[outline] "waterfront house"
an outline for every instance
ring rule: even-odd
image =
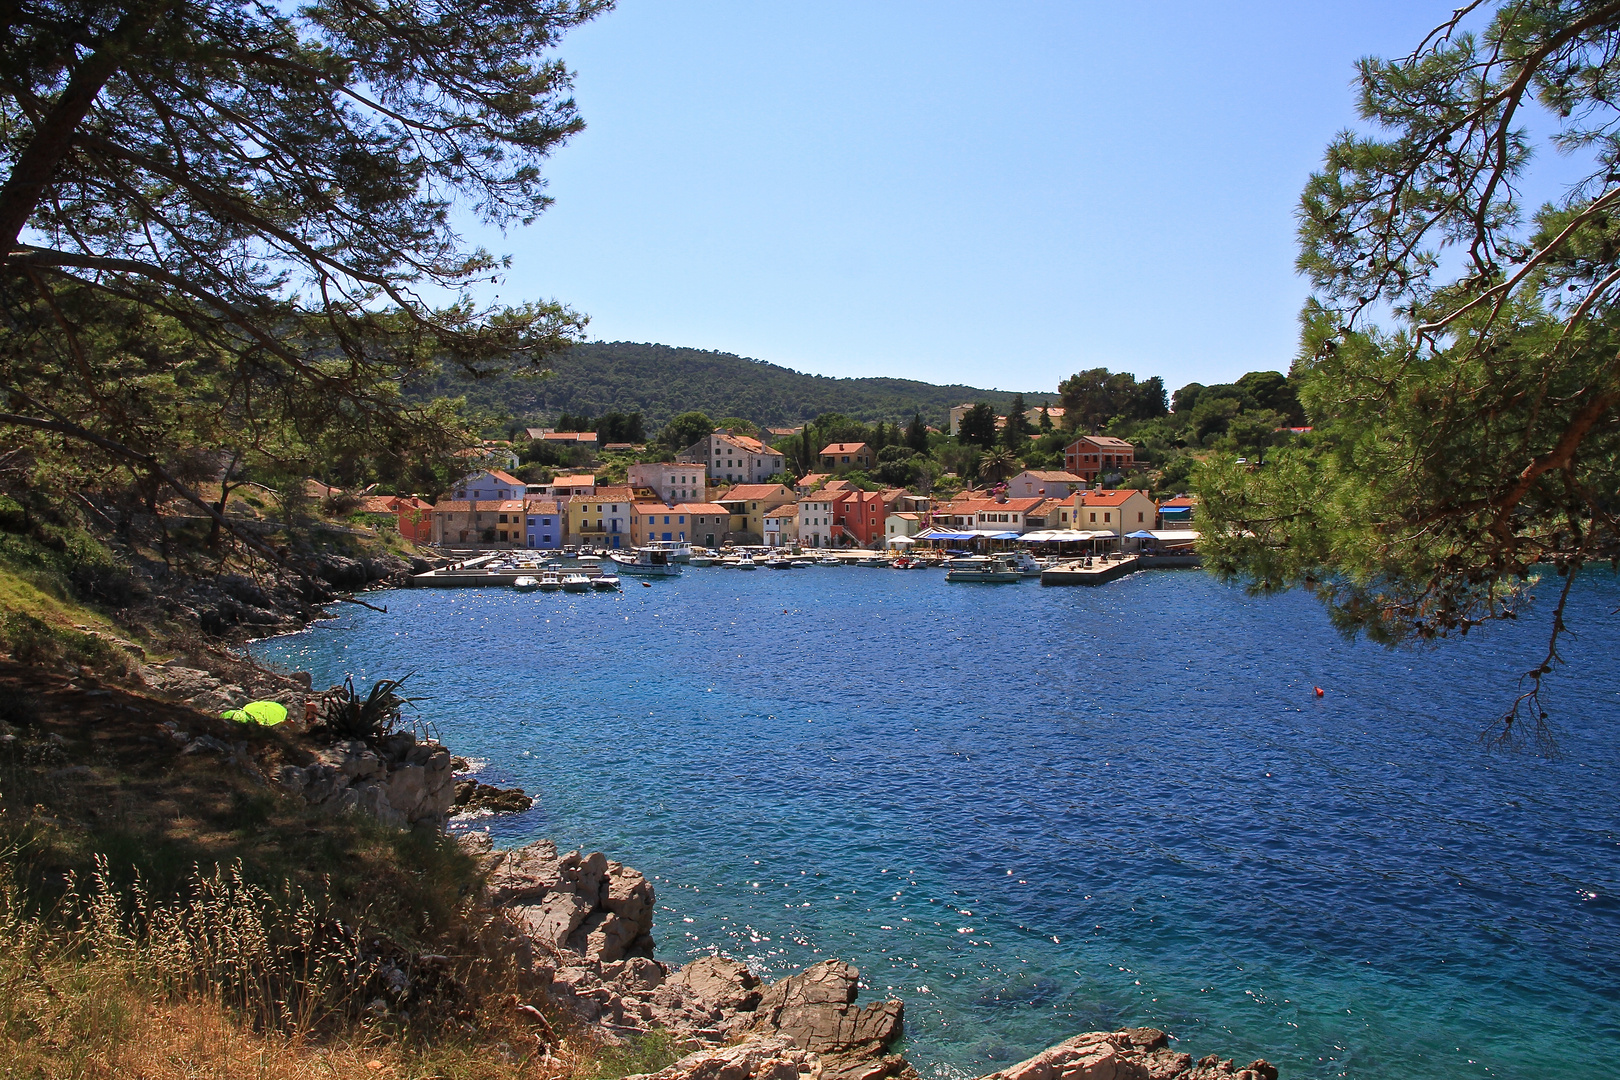
[[[524,500],[526,547],[538,549],[555,549],[563,546],[564,519],[564,508],[554,499],[530,497]]]
[[[630,547],[633,493],[629,486],[600,486],[587,495],[576,495],[566,499],[564,539],[566,543],[608,548]]]
[[[833,539],[835,543],[846,543],[868,548],[882,547],[884,539],[884,522],[888,512],[882,492],[868,492],[855,488],[846,488],[832,493],[835,528]]]
[[[922,527],[922,515],[911,512],[895,512],[889,514],[885,520],[885,543],[897,537],[907,537],[914,536]]]
[[[441,546],[468,548],[516,548],[525,546],[524,517],[524,499],[507,499],[503,500],[450,500],[439,503],[433,508],[432,543]]]
[[[1054,499],[1067,499],[1077,490],[1085,486],[1086,482],[1081,476],[1064,470],[1025,470],[1011,478],[1007,483],[1007,493],[1012,496],[1028,497],[1043,496]]]
[[[399,534],[403,539],[412,543],[426,543],[431,541],[433,504],[415,497],[403,498],[396,497],[394,501],[397,527]]]
[[[629,465],[627,475],[627,485],[638,491],[644,489],[652,491],[658,498],[671,505],[680,502],[702,501],[706,498],[707,484],[707,466],[701,463],[683,462],[657,462]]]
[[[738,534],[736,542],[747,544],[763,543],[765,514],[795,500],[794,492],[782,484],[752,484],[734,486],[716,495],[712,501],[726,507],[733,516],[731,532]]]
[[[1043,506],[1046,500],[1039,497],[1029,498],[1001,498],[969,504],[973,522],[970,528],[982,532],[1011,532],[1020,534],[1029,530],[1030,526],[1027,519],[1030,512]],[[1040,511],[1041,519],[1044,525],[1044,511]]]
[[[1082,478],[1088,483],[1094,482],[1099,475],[1126,474],[1134,467],[1134,446],[1125,440],[1101,435],[1081,436],[1064,448],[1065,470]]]
[[[634,505],[631,538],[636,547],[652,541],[669,541],[716,547],[727,541],[732,516],[727,508],[713,503],[694,502],[671,504],[641,502]]]
[[[763,517],[763,538],[766,545],[774,548],[795,546],[798,542],[798,507],[796,503],[789,502],[765,513]]]
[[[677,512],[686,514],[689,529],[687,542],[709,548],[716,548],[727,541],[732,515],[726,507],[712,502],[680,503],[676,508]]]
[[[1082,530],[1111,532],[1121,536],[1134,531],[1152,531],[1157,521],[1157,506],[1145,491],[1127,489],[1114,490],[1093,490],[1077,492],[1073,500],[1073,510],[1076,522],[1072,527]]]
[[[798,536],[802,545],[815,548],[832,546],[833,509],[836,493],[821,491],[803,496],[797,503],[798,525]]]
[[[783,471],[784,459],[780,452],[752,437],[734,434],[725,429],[716,431],[675,456],[678,463],[702,464],[707,467],[707,475],[717,481],[759,484]]]
[[[526,487],[525,483],[507,472],[500,470],[485,470],[470,475],[452,486],[452,500],[457,501],[481,501],[523,499]]]
[[[834,443],[826,445],[820,452],[819,461],[822,468],[830,472],[845,472],[855,469],[870,469],[874,455],[866,442],[858,443]]]

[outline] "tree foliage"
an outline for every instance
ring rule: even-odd
[[[463,246],[450,227],[449,209],[460,201],[493,226],[527,222],[546,205],[539,163],[580,127],[566,68],[551,54],[561,34],[608,6],[598,0],[533,0],[493,5],[457,0],[379,6],[347,0],[318,0],[298,8],[229,0],[140,0],[122,5],[25,0],[7,7],[0,49],[0,240],[0,303],[8,322],[0,345],[4,439],[40,451],[34,431],[72,440],[80,483],[124,469],[138,486],[158,477],[203,506],[175,464],[194,451],[273,475],[409,473],[417,464],[468,443],[468,428],[452,404],[403,398],[400,384],[430,378],[446,364],[470,375],[535,365],[576,338],[584,320],[557,304],[481,308],[466,298],[473,283],[500,275],[501,259]]]
[[[1582,566],[1620,559],[1616,485],[1620,432],[1620,62],[1620,4],[1574,0],[1466,4],[1403,59],[1363,59],[1359,71],[1361,114],[1376,130],[1338,135],[1300,200],[1301,265],[1316,290],[1304,310],[1297,393],[1316,431],[1303,447],[1275,452],[1263,470],[1214,467],[1202,478],[1210,563],[1265,590],[1311,583],[1342,628],[1388,642],[1441,637],[1522,613],[1538,576],[1561,578],[1548,650],[1492,737],[1546,736],[1540,684],[1556,664],[1567,590]],[[1537,153],[1552,151],[1585,164],[1585,178],[1533,210],[1521,201]],[[1553,133],[1544,146],[1531,140],[1537,124]]]
[[[1148,420],[1165,414],[1168,410],[1162,377],[1154,376],[1139,383],[1131,373],[1112,373],[1105,368],[1096,368],[1076,373],[1059,384],[1059,404],[1065,409],[1064,426],[1086,432],[1098,432],[1113,419]]]

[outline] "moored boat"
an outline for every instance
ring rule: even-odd
[[[682,566],[671,558],[666,550],[647,547],[636,548],[634,554],[611,553],[610,558],[620,573],[638,576],[678,576],[682,571]]]
[[[816,560],[816,564],[820,566],[839,566],[843,565],[843,561],[836,557],[831,555],[826,555]]]
[[[757,569],[758,565],[751,554],[744,554],[739,557],[734,568],[741,570],[753,570]]]
[[[557,570],[551,569],[542,573],[537,586],[542,591],[553,592],[561,589],[561,575]]]
[[[599,591],[610,591],[620,588],[620,580],[616,575],[609,573],[602,573],[591,580],[591,587]]]
[[[570,573],[562,576],[561,585],[564,591],[573,592],[586,592],[590,587],[590,578],[583,574],[575,573]]]
[[[533,591],[539,587],[539,580],[531,576],[520,576],[513,583],[513,587],[516,591],[523,592]]]
[[[957,583],[988,583],[993,584],[1016,583],[1022,580],[1023,576],[1021,572],[1014,564],[1010,556],[1004,555],[989,556],[984,565],[949,569],[946,574],[946,581]]]

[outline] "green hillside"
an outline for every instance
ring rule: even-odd
[[[555,360],[552,376],[543,380],[504,377],[475,383],[445,377],[429,389],[433,395],[466,396],[473,406],[519,421],[536,421],[565,412],[595,416],[608,411],[641,412],[651,430],[681,412],[698,409],[715,418],[737,416],[764,426],[791,426],[832,411],[868,422],[908,420],[917,409],[930,423],[943,424],[948,408],[964,402],[988,401],[1004,411],[1012,393],[894,378],[834,378],[800,373],[787,368],[726,353],[631,342],[598,342],[579,345]],[[1055,399],[1055,394],[1024,394],[1030,408]]]

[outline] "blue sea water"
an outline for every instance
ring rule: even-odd
[[[257,656],[314,673],[317,685],[411,673],[423,716],[458,753],[487,762],[485,778],[519,784],[539,798],[529,814],[478,821],[507,846],[543,836],[625,861],[656,881],[658,955],[671,963],[719,949],[773,978],[831,956],[861,968],[864,1000],[905,999],[907,1055],[926,1076],[977,1076],[1080,1031],[1146,1023],[1172,1032],[1179,1050],[1273,1060],[1287,1078],[1591,1077],[1616,1074],[1620,1043],[1620,582],[1599,576],[1574,591],[1567,667],[1550,690],[1562,755],[1554,759],[1488,752],[1475,738],[1545,649],[1546,614],[1417,653],[1340,639],[1310,597],[1251,598],[1196,571],[1143,572],[1099,589],[946,585],[938,572],[819,567],[785,572],[701,569],[612,596],[460,590],[375,593],[387,614],[352,608],[304,633],[259,643]]]

